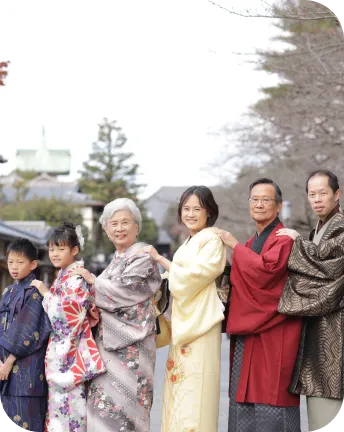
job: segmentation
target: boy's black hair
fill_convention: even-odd
[[[38,260],[38,252],[36,248],[33,243],[29,240],[25,238],[18,238],[18,239],[10,243],[7,248],[6,253],[6,257],[8,257],[9,253],[12,252],[23,255],[31,262],[37,260]]]

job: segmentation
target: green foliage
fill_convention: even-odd
[[[33,179],[34,178],[38,176],[37,172],[32,170],[23,170],[17,169],[16,172],[17,175],[21,177],[24,181],[28,181]]]
[[[82,218],[80,211],[76,208],[74,204],[65,201],[54,199],[34,199],[29,201],[18,201],[14,203],[3,205],[0,209],[0,218],[4,220],[33,221],[45,221],[52,226],[57,226],[63,221],[68,220],[76,224],[81,224]]]
[[[158,235],[158,230],[155,222],[153,219],[149,218],[145,210],[141,208],[142,223],[142,227],[138,240],[141,241],[151,244],[155,246],[157,241]]]
[[[110,121],[105,118],[99,126],[98,139],[93,145],[93,150],[89,156],[89,160],[83,163],[83,170],[80,171],[81,177],[79,182],[82,192],[88,194],[94,199],[102,201],[106,203],[120,197],[127,197],[135,200],[138,193],[143,185],[137,184],[138,165],[130,161],[133,156],[133,153],[122,151],[127,139],[121,127],[117,126],[117,121]]]
[[[139,240],[155,245],[158,233],[157,228],[154,221],[148,217],[143,207],[139,202],[137,196],[143,185],[137,183],[137,179],[139,166],[131,161],[133,153],[123,151],[123,148],[126,143],[127,139],[121,128],[117,125],[117,121],[110,121],[105,118],[99,126],[98,139],[93,145],[93,149],[89,157],[88,161],[83,163],[83,169],[80,174],[79,184],[83,193],[89,194],[92,198],[101,201],[105,204],[117,198],[129,198],[135,201],[139,207],[141,211],[143,222]],[[102,241],[106,255],[113,253],[113,246],[104,234]]]

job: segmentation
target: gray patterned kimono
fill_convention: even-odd
[[[343,378],[344,370],[344,270],[344,217],[343,213],[337,213],[329,222],[318,245],[299,236],[296,238],[288,263],[289,276],[279,303],[278,312],[290,315],[305,316],[299,350],[290,387],[291,392],[317,397],[342,399],[344,392],[344,382]]]
[[[92,381],[89,387],[87,409],[87,432],[150,432],[150,413],[153,397],[153,385],[156,350],[155,340],[156,328],[156,317],[153,305],[153,296],[160,289],[161,279],[157,265],[148,254],[135,254],[144,244],[136,243],[120,256],[115,257],[105,271],[95,281],[96,297],[96,305],[100,311],[100,320],[96,337],[96,342],[106,366],[107,372]]]

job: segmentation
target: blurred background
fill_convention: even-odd
[[[344,144],[344,52],[342,27],[335,15],[320,3],[303,1],[217,0],[130,1],[67,2],[63,0],[56,4],[39,0],[32,2],[5,2],[1,5],[0,48],[0,293],[9,282],[5,253],[8,242],[25,235],[38,246],[40,260],[39,277],[49,284],[55,276],[49,261],[45,244],[51,228],[66,219],[81,224],[87,241],[83,257],[89,269],[98,275],[107,265],[114,253],[97,222],[105,204],[118,197],[131,197],[140,205],[144,221],[140,239],[156,246],[159,251],[170,258],[185,237],[184,228],[177,223],[176,210],[181,193],[192,184],[203,184],[212,188],[220,208],[219,227],[230,230],[240,241],[245,241],[254,231],[247,204],[249,184],[257,177],[270,176],[282,189],[284,201],[281,217],[286,224],[306,235],[315,223],[306,201],[305,184],[308,173],[318,168],[332,169],[343,183],[341,158]],[[220,430],[226,431],[229,340],[223,339],[223,386],[221,396]],[[152,430],[158,431],[165,349],[158,352],[157,371],[157,391],[152,414]]]

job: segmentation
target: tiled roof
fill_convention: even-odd
[[[182,187],[184,186],[173,187],[165,186],[162,187],[150,197],[145,201],[145,209],[149,212],[149,216],[154,219],[158,226],[161,226],[163,222],[168,209],[171,204],[175,203],[177,204],[182,194],[189,186]]]
[[[46,239],[41,238],[38,236],[31,234],[27,231],[23,229],[16,228],[7,224],[6,222],[2,221],[0,221],[0,237],[5,238],[11,240],[21,237],[27,238],[35,244],[41,246],[45,245],[46,241]]]
[[[46,221],[5,221],[4,223],[9,226],[13,228],[17,229],[44,241],[45,242],[52,228],[51,226],[46,223]]]

